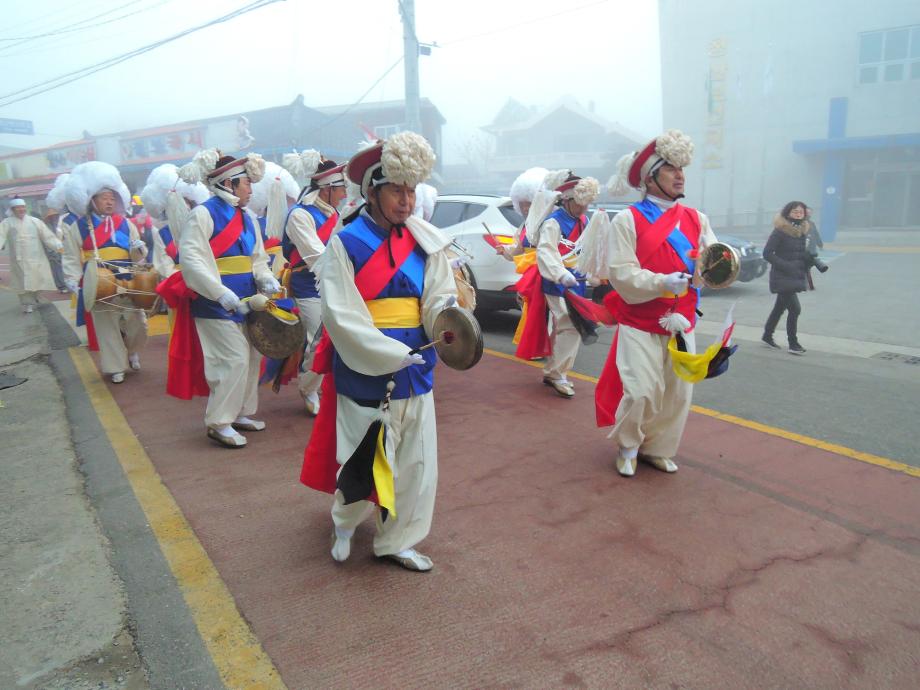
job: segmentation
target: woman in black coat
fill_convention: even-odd
[[[806,206],[803,202],[793,201],[786,204],[774,220],[774,228],[763,250],[763,258],[771,264],[769,283],[771,293],[776,294],[775,304],[766,322],[762,339],[765,344],[773,348],[779,349],[773,338],[774,331],[784,311],[787,311],[786,326],[790,353],[800,355],[806,352],[797,340],[797,324],[801,309],[797,293],[808,290],[808,270],[815,264],[813,255],[808,252],[806,246],[809,224],[806,218]],[[818,269],[828,270],[823,263]]]

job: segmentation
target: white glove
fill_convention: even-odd
[[[450,261],[451,269],[455,270],[468,263],[469,263],[469,259],[464,256],[458,256]]]
[[[241,302],[238,296],[231,290],[227,289],[218,300],[220,306],[229,312],[234,312],[240,309],[241,305]]]
[[[147,246],[143,240],[135,239],[130,241],[130,250],[139,250],[144,249],[146,252]]]
[[[280,291],[281,286],[277,279],[271,274],[260,279],[259,282],[260,291],[266,294],[274,294]]]
[[[406,368],[413,365],[417,365],[424,364],[425,360],[423,356],[418,353],[410,354],[405,357],[401,363],[398,369],[399,370]]]
[[[450,295],[444,305],[444,309],[448,308],[457,307],[457,299],[454,295]]]
[[[574,287],[579,283],[575,276],[571,273],[567,271],[562,277],[559,282],[566,287]]]
[[[664,276],[664,286],[667,291],[677,295],[682,295],[687,291],[689,283],[689,275],[682,272],[675,272]]]
[[[67,280],[65,283],[67,289],[72,293],[77,294],[79,290],[79,285],[77,281]]]

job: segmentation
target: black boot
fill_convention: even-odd
[[[790,341],[789,345],[788,350],[790,354],[801,355],[805,354],[806,350],[796,341]]]
[[[780,349],[779,345],[775,343],[772,334],[765,333],[762,337],[762,342],[769,347],[775,349]]]

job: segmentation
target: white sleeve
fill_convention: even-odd
[[[220,280],[216,262],[209,244],[209,240],[213,232],[213,221],[206,207],[200,206],[192,210],[179,241],[179,251],[182,267],[182,273],[188,287],[205,298],[216,301],[228,290]]]
[[[153,264],[156,271],[160,278],[164,278],[168,277],[174,273],[176,269],[176,265],[172,258],[166,253],[164,244],[162,238],[158,229],[154,229],[152,233],[153,235]]]
[[[270,277],[274,279],[274,275],[268,265],[268,256],[265,250],[260,230],[257,224],[255,230],[256,242],[251,256],[252,260],[252,272],[256,281],[260,282]]]
[[[83,275],[82,244],[79,231],[78,222],[63,225],[63,240],[64,252],[62,256],[62,268],[67,279],[74,282],[79,282]]]
[[[10,223],[7,221],[10,219],[5,219],[2,221],[0,221],[0,250],[4,249],[8,236]]]
[[[664,284],[664,275],[641,268],[636,255],[636,233],[632,213],[627,209],[617,214],[613,221],[612,241],[610,250],[611,262],[609,266],[611,282],[615,290],[626,303],[631,304],[643,303],[662,296],[665,291]]]
[[[434,321],[447,304],[451,297],[457,298],[456,281],[446,252],[442,250],[428,256],[425,266],[424,277],[424,287],[421,302],[422,321],[426,334],[432,339],[436,338],[438,334],[434,333]]]
[[[288,236],[293,243],[303,259],[307,267],[312,270],[316,260],[324,253],[325,247],[317,234],[315,222],[311,214],[302,208],[295,208],[290,215],[285,230]]]
[[[50,230],[44,222],[38,219],[34,219],[38,229],[39,236],[46,249],[53,251],[59,251],[62,249],[63,245],[61,241],[52,230]]]
[[[316,266],[319,279],[322,321],[328,332],[338,354],[349,368],[359,373],[370,376],[386,375],[398,370],[402,362],[411,350],[407,345],[382,333],[374,324],[369,312],[354,283],[354,268],[339,237],[334,236],[326,248],[321,261]]]
[[[549,219],[543,223],[539,231],[539,239],[537,247],[537,265],[541,276],[556,283],[560,283],[563,277],[568,271],[564,265],[558,248],[561,238],[561,231],[558,222],[554,219]]]
[[[707,216],[701,212],[697,211],[699,218],[701,230],[699,242],[700,249],[706,246],[710,245],[719,241],[711,227],[710,223]]]

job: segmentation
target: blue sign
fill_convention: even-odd
[[[28,135],[34,135],[34,129],[33,122],[28,120],[20,120],[16,119],[0,118],[0,133],[4,133]]]

